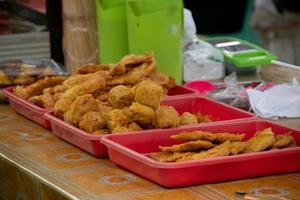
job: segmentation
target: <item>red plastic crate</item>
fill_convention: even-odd
[[[201,126],[164,130],[154,130],[149,133],[113,134],[102,137],[101,140],[108,148],[108,152],[110,160],[123,167],[143,177],[161,185],[169,188],[186,186],[241,179],[300,171],[300,147],[296,147],[277,150],[214,158],[203,160],[198,160],[175,163],[165,163],[156,161],[147,156],[148,153],[158,151],[158,145],[171,145],[176,143],[170,139],[170,136],[185,131],[200,130],[214,132],[246,133],[246,140],[253,136],[255,132],[266,128],[271,127],[275,134],[282,134],[291,131],[292,137],[293,135],[300,146],[300,131],[291,129],[287,127],[271,122],[263,120],[253,119],[246,121],[237,121],[228,123],[216,124],[206,124]]]
[[[84,150],[97,157],[106,157],[107,155],[107,150],[106,146],[101,143],[100,140],[102,136],[98,135],[92,135],[58,118],[54,116],[50,113],[46,113],[44,117],[45,119],[50,121],[52,129],[52,131],[55,135],[76,146]]]
[[[251,113],[220,102],[207,97],[201,96],[181,96],[181,97],[165,99],[161,102],[163,105],[172,106],[181,114],[184,112],[197,113],[201,113],[201,114],[210,116],[213,122],[217,122],[233,120],[239,120],[249,118],[255,118],[255,115]]]
[[[47,113],[51,112],[50,110],[42,108],[19,97],[13,94],[14,87],[10,87],[3,89],[3,93],[8,97],[11,108],[17,112],[18,113],[35,122],[44,127],[44,128],[51,129],[51,126],[48,120],[44,119],[44,114]]]

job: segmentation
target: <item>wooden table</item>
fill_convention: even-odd
[[[19,115],[14,112],[5,104],[0,107],[0,199],[67,199],[103,199],[108,200],[127,199],[138,200],[165,199],[180,200],[211,199],[215,200],[228,199],[300,199],[300,173],[295,173],[228,182],[211,184],[175,189],[166,189],[118,167],[107,159],[98,159],[63,141],[56,137],[49,131]],[[245,195],[238,195],[238,193],[252,193]],[[294,123],[299,124],[299,119]]]

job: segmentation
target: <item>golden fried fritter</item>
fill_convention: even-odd
[[[14,93],[18,96],[26,100],[33,96],[40,95],[41,95],[44,89],[49,87],[53,87],[54,86],[62,83],[65,79],[64,77],[46,77],[43,79],[41,79],[25,88],[20,86],[17,86]]]
[[[124,127],[126,128],[130,123],[129,119],[127,117],[124,110],[122,109],[115,109],[111,111],[107,114],[108,129],[112,131],[112,132],[116,132],[115,130],[118,126],[118,129],[122,129],[119,127]]]
[[[271,147],[273,147],[272,146],[276,140],[271,128],[266,128],[265,130],[259,131],[254,135],[256,136],[251,138],[247,141],[247,145],[244,151],[242,152],[247,153],[263,151]]]
[[[202,140],[198,140],[194,141],[190,141],[185,143],[179,144],[174,145],[166,147],[159,146],[159,149],[165,152],[181,152],[190,151],[201,150],[208,149],[214,146],[210,141]]]
[[[91,94],[87,94],[77,97],[75,100],[72,104],[70,108],[67,112],[65,112],[63,116],[65,121],[71,124],[76,125],[78,124],[82,116],[86,114],[88,112],[96,110],[98,106],[98,102],[93,97]]]
[[[222,143],[228,140],[232,142],[237,142],[242,140],[245,136],[245,134],[239,134],[223,133],[217,133],[214,142],[218,143]]]
[[[84,115],[82,117],[79,122],[79,128],[89,133],[93,133],[98,130],[100,129],[104,129],[107,125],[107,123],[105,119],[100,112],[99,112],[92,111],[88,112]]]
[[[51,94],[60,93],[64,93],[68,88],[65,86],[61,85],[57,85],[53,87],[46,88],[43,90],[43,94],[47,94],[47,93]]]
[[[157,128],[171,128],[178,127],[179,125],[180,117],[177,111],[173,107],[169,106],[163,106],[165,105],[161,106],[155,111],[154,126]]]
[[[17,85],[28,85],[33,83],[37,80],[36,79],[34,76],[28,75],[21,75],[17,76],[17,77],[13,79],[14,84]]]
[[[150,74],[150,77],[151,81],[152,81],[160,85],[167,90],[168,90],[175,87],[176,85],[176,83],[175,78],[167,76],[168,75],[163,74],[156,70],[154,72]]]
[[[99,72],[93,73],[89,80],[88,80],[65,91],[58,101],[56,103],[54,107],[55,112],[57,117],[62,117],[64,113],[70,109],[70,107],[75,99],[79,96],[85,95],[86,94],[90,94],[97,90],[101,88],[105,88],[107,82],[106,79],[108,78],[108,74],[106,72],[100,71]]]
[[[113,107],[118,108],[123,108],[131,105],[134,98],[134,97],[130,91],[130,88],[127,87],[122,85],[118,85],[120,86],[116,86],[111,89],[108,95],[108,100]]]
[[[129,108],[126,114],[130,120],[136,122],[142,126],[146,128],[151,127],[152,124],[155,116],[155,114],[154,110],[150,107],[142,105],[138,103],[134,102]]]
[[[247,142],[232,142],[231,150],[231,154],[235,155],[239,154],[243,152],[247,146]]]
[[[91,134],[95,135],[103,135],[108,134],[111,132],[107,129],[98,129],[100,130],[97,130]]]
[[[155,109],[159,107],[161,99],[164,95],[164,93],[163,88],[159,85],[151,81],[142,81],[136,89],[135,92],[135,98],[134,96],[135,101],[143,105],[149,106]]]
[[[213,121],[209,115],[205,115],[200,113],[196,113],[195,115],[198,121],[198,123],[203,123],[212,122]]]
[[[188,141],[201,140],[206,140],[211,141],[215,140],[216,136],[216,134],[211,133],[211,132],[195,130],[196,131],[188,132],[184,132],[174,135],[171,136],[171,139],[178,140]]]
[[[111,65],[110,68],[110,75],[113,76],[119,76],[125,74],[126,70],[126,68],[124,64],[119,64],[115,65]]]
[[[197,117],[194,115],[188,112],[184,112],[180,117],[180,125],[188,125],[197,124],[198,122]]]
[[[153,54],[149,53],[147,53],[143,55],[135,55],[133,54],[124,56],[120,61],[120,64],[122,64],[127,67],[134,67],[139,66],[143,63],[150,63],[154,62],[154,58]]]
[[[150,153],[149,155],[152,159],[162,162],[173,162],[183,157],[183,156],[187,156],[192,154],[195,152],[152,152],[154,153]]]
[[[128,130],[131,131],[138,131],[143,130],[141,126],[138,124],[134,122],[131,122],[128,127]]]
[[[46,93],[38,96],[34,96],[28,99],[28,101],[33,103],[41,107],[53,110],[56,102],[60,97],[63,94],[61,93],[56,93],[54,94]]]
[[[109,64],[101,64],[89,63],[87,64],[82,66],[77,69],[76,73],[81,74],[85,74],[94,73],[98,71],[106,71],[110,69],[111,65]]]
[[[0,86],[8,86],[13,84],[11,83],[13,83],[9,77],[4,71],[0,70]]]
[[[293,138],[290,134],[279,134],[281,135],[276,135],[275,138],[276,140],[272,147],[274,149],[278,149],[287,147],[291,144],[295,142],[294,136]]]
[[[230,141],[228,139],[227,141],[210,149],[206,151],[202,151],[198,153],[195,153],[190,155],[184,156],[176,161],[178,162],[190,160],[200,160],[209,158],[213,158],[217,157],[226,156],[230,155],[231,146],[232,146]]]

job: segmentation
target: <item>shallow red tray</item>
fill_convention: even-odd
[[[163,99],[161,103],[161,104],[169,106],[173,106],[181,115],[183,112],[198,113],[198,112],[204,115],[208,115],[212,120],[213,122],[217,122],[233,120],[240,120],[248,118],[255,118],[255,115],[251,113],[220,102],[207,97],[202,96],[198,96],[194,95],[196,96],[183,96],[175,98]]]
[[[286,173],[300,171],[300,147],[296,147],[255,153],[251,153],[239,155],[191,161],[176,163],[165,163],[156,161],[147,156],[148,153],[158,151],[158,145],[167,146],[176,143],[170,140],[170,136],[185,131],[202,130],[206,131],[217,132],[245,133],[247,139],[253,136],[256,131],[271,127],[275,134],[282,134],[291,131],[292,136],[296,138],[297,144],[300,145],[300,132],[272,122],[252,119],[248,121],[237,121],[228,123],[216,124],[207,124],[196,127],[183,128],[164,130],[154,130],[148,133],[115,134],[103,136],[101,140],[108,148],[108,152],[110,160],[123,167],[143,177],[161,185],[169,188],[186,186],[216,182],[234,180],[262,176]]]
[[[169,89],[171,90],[168,90],[167,96],[164,97],[165,99],[170,98],[174,98],[184,96],[197,95],[198,93],[194,90],[184,86],[176,85],[178,86],[174,86],[176,87]]]
[[[44,119],[44,114],[47,113],[51,112],[50,110],[42,108],[19,97],[13,94],[14,87],[10,87],[3,89],[3,93],[8,97],[10,106],[14,110],[18,113],[35,122],[44,127],[44,128],[51,129],[51,126],[48,120]]]

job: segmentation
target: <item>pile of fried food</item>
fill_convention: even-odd
[[[0,64],[0,88],[16,85],[26,85],[31,84],[38,80],[50,75],[54,73],[51,67],[45,66],[38,66],[40,67],[23,64],[21,61],[15,61],[13,62],[9,62],[4,64]],[[0,92],[0,102],[4,102],[6,101],[6,97]]]
[[[186,112],[180,116],[173,107],[160,105],[161,98],[166,95],[168,90],[176,86],[174,79],[159,72],[156,68],[155,60],[152,54],[147,54],[143,55],[130,55],[123,57],[117,64],[90,64],[80,67],[77,72],[66,79],[62,77],[47,77],[27,87],[16,87],[15,94],[18,96],[42,107],[54,110],[56,116],[73,125],[91,134],[97,134],[116,133],[156,128],[167,128],[210,121],[210,117],[197,113],[193,114]]]
[[[174,140],[185,141],[184,143],[176,144],[172,146],[159,146],[160,152],[153,152],[148,155],[155,160],[162,162],[179,162],[191,160],[200,160],[217,157],[241,154],[264,151],[267,150],[280,149],[289,147],[293,147],[297,146],[297,144],[294,137],[290,135],[290,133],[274,135],[274,134],[271,128],[266,128],[266,129],[256,132],[254,136],[246,141],[242,141],[246,134],[217,133],[213,133],[204,131],[200,131],[184,132],[171,136],[171,139]]]

